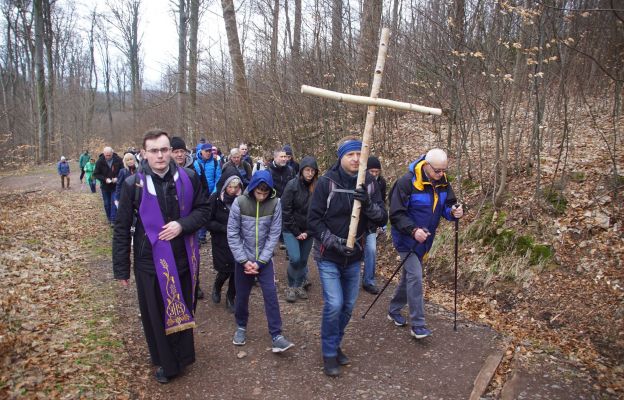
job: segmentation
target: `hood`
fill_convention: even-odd
[[[221,193],[223,188],[226,186],[225,182],[230,178],[234,176],[237,176],[242,182],[242,178],[237,168],[226,168],[222,170],[222,173],[216,185],[216,189],[218,193]]]
[[[239,185],[240,189],[239,196],[242,192],[242,181],[240,177],[235,174],[233,174],[228,177],[223,183],[221,189],[219,190],[220,196],[223,196],[227,187],[230,183],[232,180],[237,179],[241,182]]]
[[[261,183],[264,182],[272,189],[274,188],[273,180],[271,175],[268,170],[262,170],[256,172],[253,176],[247,188],[247,192],[250,193]]]
[[[304,181],[303,174],[303,172],[304,168],[309,167],[314,169],[315,171],[314,177],[312,178],[312,182],[313,182],[318,178],[319,172],[318,166],[317,162],[314,157],[310,156],[305,156],[301,161],[299,170],[298,175],[300,179],[300,180]]]

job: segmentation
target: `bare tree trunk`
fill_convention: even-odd
[[[95,9],[92,14],[92,18],[89,36],[89,53],[90,59],[88,83],[88,89],[89,93],[87,109],[86,124],[86,132],[93,132],[93,121],[95,106],[95,99],[97,88],[97,74],[95,62],[95,34],[97,13],[96,15]],[[95,85],[92,83],[95,77]],[[81,145],[80,147],[85,147]]]
[[[364,0],[363,5],[363,10],[360,27],[359,53],[360,57],[358,69],[358,87],[361,95],[367,95],[370,91],[369,87],[374,75],[374,71],[377,51],[378,37],[380,26],[382,10],[382,0]]]
[[[342,0],[332,0],[332,5],[331,28],[332,34],[330,54],[331,61],[330,62],[331,72],[334,76],[332,83],[330,86],[332,90],[338,91],[342,88],[338,85],[342,84],[341,62],[344,58],[342,51],[343,34],[342,29],[342,23],[343,5]]]
[[[274,78],[278,77],[277,76],[277,63],[278,51],[279,17],[279,0],[274,0],[273,2],[272,15],[272,26],[270,48],[270,64],[271,72]]]
[[[33,16],[35,23],[35,45],[34,64],[36,87],[37,113],[38,115],[38,131],[39,151],[37,161],[40,162],[49,161],[49,142],[46,101],[45,78],[45,72],[43,55],[44,39],[44,28],[43,5],[43,0],[33,0]]]
[[[189,106],[189,116],[190,126],[188,139],[193,145],[198,142],[197,137],[199,127],[197,119],[197,83],[198,61],[198,38],[199,16],[199,6],[200,0],[190,0],[190,15],[189,26],[190,30],[189,37],[189,74],[188,78]]]
[[[188,23],[186,5],[187,0],[178,0],[178,68],[177,91],[177,106],[178,110],[177,121],[178,136],[179,135],[184,137],[187,129],[186,118],[186,72],[187,62],[186,58],[187,52],[186,46],[187,30],[187,25]]]
[[[63,154],[64,150],[63,145],[63,137],[59,135],[57,138],[57,129],[55,121],[55,91],[56,87],[55,72],[53,61],[53,57],[54,33],[52,27],[52,13],[50,0],[44,0],[42,4],[43,6],[44,30],[44,41],[46,53],[47,75],[47,81],[46,101],[48,117],[49,142],[57,144],[57,150],[59,154]]]
[[[235,89],[242,110],[243,118],[245,122],[244,131],[242,135],[242,140],[248,140],[252,137],[257,138],[257,131],[253,117],[246,76],[245,75],[245,67],[239,40],[237,27],[235,10],[233,0],[222,0],[223,15],[225,24],[229,51],[233,70]]]

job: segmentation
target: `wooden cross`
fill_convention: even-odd
[[[360,187],[364,183],[366,172],[369,153],[369,143],[375,120],[376,107],[380,106],[403,110],[435,115],[442,115],[442,110],[437,108],[431,108],[413,104],[384,99],[379,99],[378,95],[386,59],[388,41],[391,31],[387,28],[383,28],[381,35],[377,59],[370,97],[345,94],[304,85],[301,88],[301,93],[327,98],[343,102],[368,105],[367,114],[362,141],[362,147],[359,165],[356,187]],[[347,242],[347,247],[353,249],[355,242],[356,234],[361,208],[361,203],[355,199],[352,211]]]

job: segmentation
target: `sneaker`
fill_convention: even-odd
[[[307,292],[312,285],[313,284],[309,281],[307,277],[303,280],[302,286]]]
[[[286,301],[290,303],[292,303],[296,302],[297,296],[296,289],[291,287],[287,287],[289,288],[286,288]]]
[[[374,284],[370,285],[364,284],[363,287],[364,290],[369,293],[375,295],[379,294],[380,291],[378,287],[375,285]]]
[[[424,327],[412,327],[411,334],[411,335],[417,339],[422,339],[432,335],[432,333],[430,330],[423,326]]]
[[[287,247],[283,244],[280,244],[279,247],[280,250],[285,250],[286,248]]]
[[[323,370],[326,375],[332,377],[336,377],[340,375],[340,367],[336,357],[323,357]]]
[[[272,352],[275,353],[280,353],[285,351],[295,346],[294,345],[294,344],[288,340],[282,335],[279,335],[272,339]]]
[[[169,378],[164,374],[164,370],[163,367],[158,367],[155,373],[155,377],[156,381],[162,384],[166,384],[169,383]]]
[[[241,346],[245,345],[246,341],[246,328],[242,327],[237,327],[237,329],[234,335],[233,342],[234,345]]]
[[[297,298],[306,300],[309,298],[306,291],[302,288],[304,287],[296,287],[298,288],[294,288],[294,291],[297,297]]]
[[[350,364],[350,361],[348,357],[342,352],[341,348],[338,348],[337,351],[337,355],[336,359],[339,365],[341,366],[345,366]]]
[[[407,322],[405,318],[400,314],[390,314],[390,312],[387,316],[388,320],[393,321],[395,325],[400,327],[408,325],[407,324]]]

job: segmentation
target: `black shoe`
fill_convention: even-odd
[[[338,364],[341,366],[349,365],[350,363],[350,361],[348,357],[342,352],[341,348],[338,348],[337,351],[337,355],[336,359]]]
[[[332,377],[335,377],[340,375],[340,367],[339,365],[336,357],[323,357],[324,368],[323,369],[325,374]]]
[[[230,299],[229,297],[226,297],[226,307],[229,312],[234,313],[235,311],[235,303],[234,299]]]
[[[380,292],[379,288],[375,285],[365,285],[367,284],[363,285],[363,289],[367,292],[371,294],[376,295]]]
[[[219,290],[217,290],[216,285],[213,289],[211,297],[213,302],[216,304],[220,303],[221,299],[221,291]]]
[[[169,378],[164,374],[164,370],[162,367],[158,367],[158,368],[155,373],[155,377],[156,381],[162,384],[166,384],[169,383]]]
[[[204,299],[205,295],[204,293],[198,285],[197,288],[197,296],[196,296],[198,300]]]

